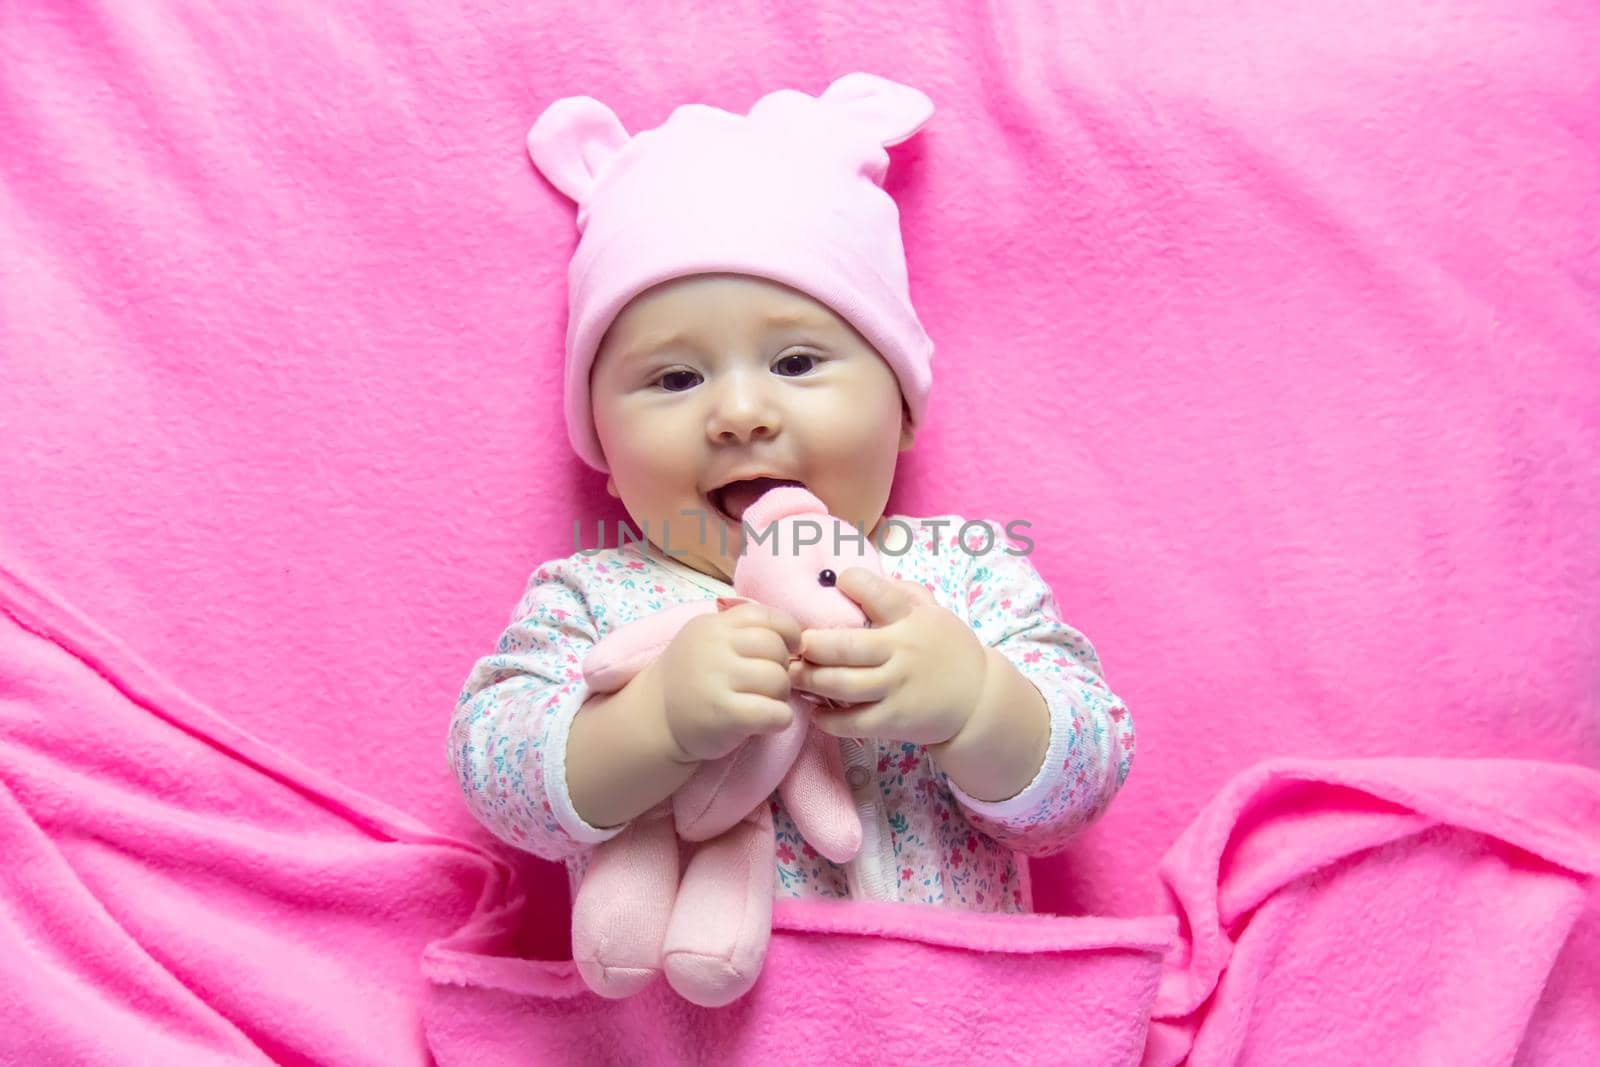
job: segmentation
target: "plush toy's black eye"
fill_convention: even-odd
[[[823,569],[818,576],[819,584],[825,587],[833,587],[837,579],[834,571],[830,569]]]

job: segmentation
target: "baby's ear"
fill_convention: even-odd
[[[571,199],[582,204],[597,177],[630,139],[615,112],[596,99],[584,95],[561,98],[549,105],[536,121],[527,135],[528,150],[535,164],[550,182]]]
[[[838,78],[821,95],[820,99],[836,106],[855,124],[861,126],[882,146],[891,147],[911,137],[932,117],[934,106],[930,98],[919,90],[872,74],[856,72]]]

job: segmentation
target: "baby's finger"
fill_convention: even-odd
[[[892,652],[892,640],[883,630],[862,628],[832,628],[828,629],[809,629],[802,632],[801,654],[807,662],[821,666],[877,667],[888,661]]]
[[[852,566],[844,570],[837,578],[836,587],[859,605],[874,626],[887,625],[904,617],[917,605],[905,587],[908,583],[896,581],[861,566]]]
[[[729,715],[751,733],[774,734],[788,728],[793,723],[793,711],[786,700],[777,700],[749,693],[735,693],[728,704]]]
[[[887,720],[881,701],[843,709],[819,709],[812,717],[812,723],[816,728],[829,735],[842,738],[869,738],[888,737]]]
[[[763,627],[778,633],[784,640],[786,646],[791,654],[798,653],[801,639],[801,628],[799,622],[788,612],[764,604],[750,603],[734,608],[725,613],[725,617],[740,627]]]
[[[789,666],[789,678],[792,688],[849,704],[881,700],[892,691],[892,680],[884,667],[861,668],[851,667],[813,666],[803,661],[797,661]]]
[[[730,637],[730,647],[742,657],[763,660],[782,665],[787,663],[793,656],[781,633],[762,626],[741,626],[734,629]]]
[[[736,693],[763,697],[767,699],[787,702],[793,684],[788,674],[787,661],[777,662],[768,659],[750,658],[737,661],[729,671],[729,687]]]

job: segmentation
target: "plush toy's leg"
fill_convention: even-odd
[[[863,837],[861,821],[845,778],[837,739],[814,728],[809,730],[804,744],[793,766],[778,787],[787,812],[806,841],[822,855],[836,863],[847,863],[859,853]]]
[[[573,900],[571,941],[574,959],[585,982],[595,993],[612,999],[630,996],[649,985],[660,973],[664,942],[678,884],[680,854],[669,805],[665,802],[639,816],[626,830],[598,846]]]
[[[703,763],[693,776],[674,794],[676,829],[679,836],[688,841],[706,841],[723,834],[742,820],[755,808],[765,803],[794,762],[806,740],[810,723],[797,713],[790,726],[777,734],[753,736],[724,758]]]
[[[721,1007],[744,995],[758,978],[770,939],[776,868],[774,829],[769,805],[765,800],[748,817],[721,836],[699,846],[686,868],[666,936],[663,956],[668,982],[684,999],[704,1007]]]

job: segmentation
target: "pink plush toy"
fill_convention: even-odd
[[[720,1007],[742,996],[758,977],[770,937],[776,863],[774,830],[768,800],[775,787],[800,832],[819,853],[842,864],[860,850],[863,830],[846,786],[837,739],[811,727],[812,710],[823,699],[792,690],[793,723],[780,734],[755,736],[722,759],[706,762],[673,797],[636,818],[624,832],[598,845],[573,902],[572,950],[581,975],[594,992],[613,998],[627,997],[649,985],[663,969],[674,991],[699,1006]],[[800,486],[772,488],[747,509],[741,520],[755,533],[777,527],[758,544],[753,537],[734,567],[735,596],[673,607],[611,633],[584,660],[584,678],[594,693],[615,692],[663,651],[691,618],[751,601],[785,609],[805,628],[834,628],[867,625],[859,606],[832,585],[845,568],[862,565],[881,574],[879,556],[865,538],[828,513],[820,500]],[[700,843],[679,878],[680,840]]]

